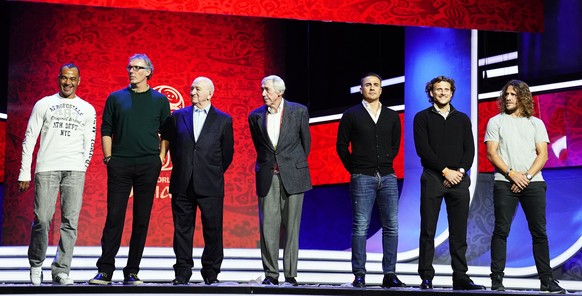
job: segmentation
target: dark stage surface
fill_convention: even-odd
[[[53,286],[49,284],[44,284],[40,286],[35,286],[19,284],[8,284],[0,285],[0,294],[6,294],[19,295],[32,294],[55,295],[61,294],[76,295],[90,294],[97,295],[118,294],[118,295],[141,294],[161,295],[176,294],[249,295],[253,294],[264,295],[389,295],[424,295],[428,294],[441,295],[532,295],[548,294],[530,290],[520,290],[501,292],[496,292],[488,290],[476,291],[455,291],[449,288],[438,288],[428,291],[417,288],[397,288],[385,289],[378,286],[372,286],[362,289],[344,286],[318,285],[301,285],[297,287],[285,286],[265,286],[257,284],[222,283],[209,286],[202,284],[192,284],[185,286],[173,286],[169,284],[159,284],[149,283],[139,286],[123,286],[120,282],[111,286],[94,286],[86,284],[77,284],[73,286]],[[568,294],[582,295],[581,291]]]

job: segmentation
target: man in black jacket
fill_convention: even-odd
[[[176,259],[174,266],[175,278],[171,283],[178,285],[188,284],[192,273],[193,262],[192,255],[194,229],[196,218],[196,209],[200,208],[203,235],[205,247],[201,259],[202,266],[200,271],[205,284],[219,283],[217,277],[220,272],[223,259],[223,214],[224,192],[224,175],[233,160],[234,149],[233,122],[231,116],[219,110],[210,103],[214,92],[213,81],[205,77],[198,77],[193,81],[190,92],[192,105],[175,111],[171,117],[170,124],[164,128],[165,132],[162,137],[169,142],[173,166],[170,184],[170,193],[172,193],[172,211],[174,226],[173,246]]]
[[[382,238],[383,254],[382,267],[384,275],[382,286],[386,288],[407,286],[397,278],[395,271],[398,240],[398,204],[399,196],[396,176],[393,167],[393,161],[399,150],[401,135],[401,126],[399,117],[396,112],[381,104],[379,100],[382,91],[381,84],[382,80],[378,74],[370,73],[361,79],[361,91],[363,98],[361,103],[345,111],[339,124],[336,150],[345,168],[351,174],[350,183],[350,192],[353,210],[352,215],[353,222],[352,231],[352,271],[355,276],[352,286],[361,288],[365,287],[367,233],[374,204],[378,204],[382,226]],[[351,143],[351,151],[348,149]]]
[[[474,284],[466,274],[468,269],[465,255],[467,248],[466,237],[470,195],[469,189],[470,181],[469,177],[466,173],[472,165],[475,151],[470,119],[467,115],[455,109],[450,103],[456,89],[454,79],[442,76],[438,76],[426,84],[425,90],[432,106],[416,114],[414,120],[414,139],[416,151],[420,158],[424,169],[421,178],[421,203],[420,208],[421,222],[418,271],[422,280],[420,289],[432,289],[432,282],[435,272],[432,263],[434,256],[434,238],[443,196],[447,205],[447,211],[449,226],[449,248],[453,273],[453,290],[473,290],[484,289],[483,286]]]

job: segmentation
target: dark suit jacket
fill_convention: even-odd
[[[285,189],[288,194],[296,194],[304,192],[312,188],[311,180],[307,160],[310,149],[309,115],[306,107],[302,105],[284,100],[283,112],[281,129],[276,151],[269,138],[266,128],[267,109],[264,105],[252,111],[249,115],[248,120],[252,138],[257,154],[257,158],[255,167],[256,177],[256,190],[258,196],[266,196],[269,190],[272,180],[275,161],[278,165],[281,179]]]
[[[234,151],[234,143],[232,118],[211,105],[197,142],[194,141],[193,120],[193,106],[190,106],[174,111],[167,124],[163,138],[170,141],[170,153],[173,165],[170,183],[170,193],[186,193],[189,182],[193,182],[195,194],[203,196],[224,196],[224,173],[232,162]]]

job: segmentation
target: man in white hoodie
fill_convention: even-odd
[[[42,266],[46,256],[50,223],[54,215],[57,198],[59,191],[61,200],[61,213],[60,238],[56,255],[51,266],[53,284],[64,285],[71,285],[75,282],[69,277],[74,245],[76,244],[78,219],[81,210],[86,170],[90,162],[94,149],[96,129],[96,113],[93,106],[76,95],[77,88],[80,82],[80,71],[76,65],[70,63],[62,66],[57,77],[59,92],[43,98],[36,103],[30,116],[22,147],[22,156],[20,173],[18,179],[18,189],[22,192],[30,188],[32,156],[39,134],[41,138],[37,158],[34,180],[34,221],[32,225],[28,257],[30,265],[30,278],[33,285],[40,285],[43,279]]]

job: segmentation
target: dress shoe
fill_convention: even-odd
[[[468,279],[457,281],[453,281],[453,290],[485,290],[486,288],[482,285],[475,284],[473,281],[467,278]]]
[[[505,288],[502,282],[503,281],[503,277],[500,275],[493,275],[492,273],[491,278],[492,283],[491,288],[491,290],[494,291],[505,291]]]
[[[275,277],[267,276],[262,282],[263,285],[277,285],[279,284],[278,279],[273,278]]]
[[[432,279],[423,279],[419,287],[422,290],[433,289]]]
[[[221,282],[216,278],[204,278],[204,283],[207,285],[215,284]]]
[[[365,288],[365,274],[356,274],[355,277],[354,281],[352,283],[353,287],[360,288]]]
[[[285,277],[285,283],[287,283],[293,286],[298,286],[298,283],[294,277]]]
[[[189,283],[189,279],[184,278],[186,277],[177,276],[173,281],[172,279],[172,285],[188,285]]]
[[[383,278],[382,285],[383,288],[402,287],[406,287],[406,284],[405,284],[399,280],[395,273],[388,273],[390,274],[385,274]]]

